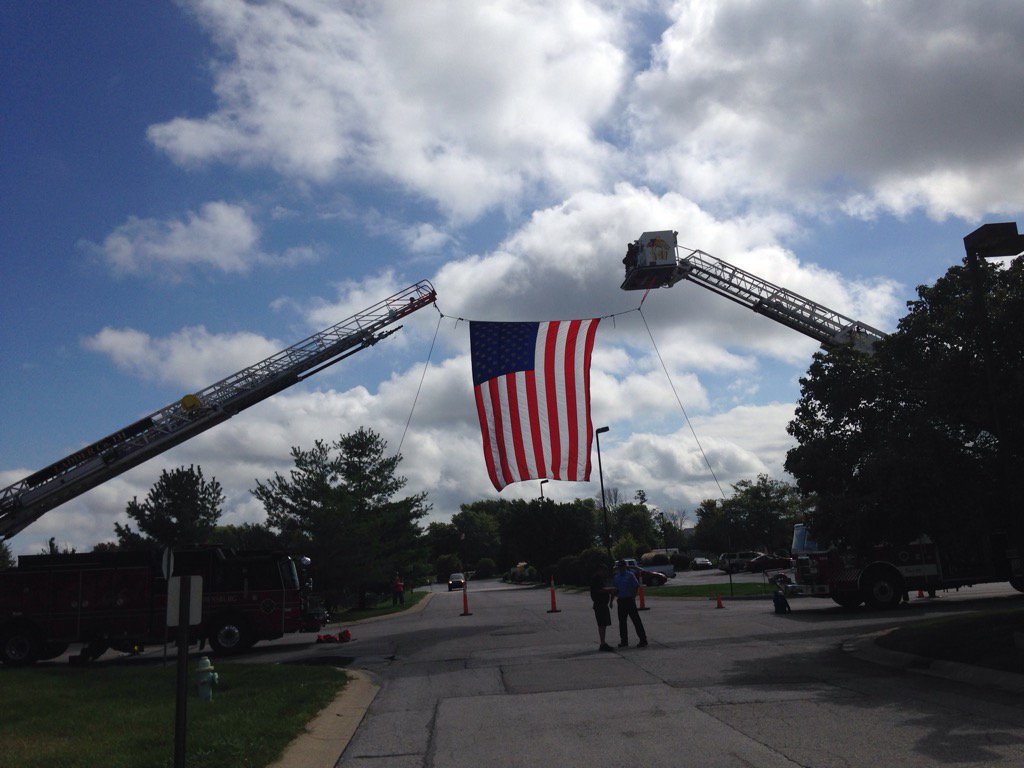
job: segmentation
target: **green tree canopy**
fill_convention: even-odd
[[[465,506],[451,518],[456,538],[456,549],[450,551],[458,555],[467,568],[474,568],[481,558],[495,559],[499,555],[500,539],[498,522],[494,515],[486,511]]]
[[[215,478],[205,479],[200,466],[183,466],[170,471],[164,470],[142,503],[135,497],[127,504],[126,515],[139,526],[137,532],[128,525],[115,524],[118,546],[124,549],[176,547],[190,546],[207,542],[220,516],[224,498],[220,484]]]
[[[801,385],[801,398],[789,430],[799,443],[787,456],[786,467],[803,491],[818,497],[809,519],[818,542],[844,543],[863,548],[883,540],[906,541],[923,531],[947,540],[972,528],[980,532],[1009,532],[1019,540],[1022,533],[1021,508],[1024,471],[1024,281],[1024,263],[1019,257],[1007,268],[969,262],[951,269],[931,287],[922,285],[895,333],[878,344],[873,357],[845,349],[818,353]]]
[[[754,550],[771,552],[790,549],[794,524],[803,520],[809,506],[808,500],[792,484],[772,479],[762,473],[755,481],[742,480],[732,485],[733,495],[723,500],[707,499],[697,509],[698,522],[694,534],[694,545],[703,550],[714,553],[733,550]]]
[[[268,525],[261,523],[244,523],[240,524],[217,525],[210,536],[213,541],[224,546],[240,550],[278,550],[283,548],[281,540],[276,532],[270,529]]]
[[[402,456],[386,456],[386,442],[371,429],[360,428],[330,444],[317,440],[311,449],[291,448],[294,467],[286,478],[278,473],[251,492],[266,508],[268,525],[292,548],[308,550],[323,584],[334,597],[361,600],[366,590],[383,588],[396,570],[412,582],[423,579],[431,569],[426,562],[427,553],[417,521],[429,511],[425,494],[397,497],[407,480],[396,473]]]
[[[0,570],[13,567],[15,564],[15,559],[10,549],[9,545],[5,542],[0,542]]]

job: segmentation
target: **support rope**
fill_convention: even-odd
[[[665,363],[644,315],[641,308],[636,309],[642,318],[655,350],[667,378],[688,426],[700,452],[718,488],[719,492],[723,499],[726,498],[722,487],[704,450],[678,394]]]
[[[400,454],[402,446],[409,428],[421,390],[427,368],[429,365],[441,321],[444,317],[438,309],[439,315],[438,320],[428,353],[414,399],[396,454]]]

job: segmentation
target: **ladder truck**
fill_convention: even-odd
[[[688,280],[817,340],[826,347],[849,345],[860,351],[871,353],[875,344],[888,335],[864,322],[854,320],[786,289],[775,285],[722,260],[695,249],[678,258],[677,231],[645,231],[637,241],[629,245],[623,262],[626,268],[625,279],[621,286],[622,290],[647,290],[658,287],[670,287],[682,280]]]
[[[197,392],[192,393],[49,465],[0,491],[0,541],[8,540],[52,509],[191,438],[227,420],[238,413],[360,351],[376,344],[399,329],[388,327],[415,311],[436,301],[436,293],[429,281],[422,280],[328,328]]]
[[[934,596],[936,589],[955,589],[976,584],[1008,581],[1013,588],[1024,593],[1024,547],[999,530],[982,536],[965,534],[956,541],[935,541],[924,532],[912,542],[881,543],[869,552],[848,552],[817,544],[804,524],[795,525],[792,552],[795,559],[795,583],[786,586],[790,594],[830,598],[843,607],[891,608],[909,597],[911,589]],[[876,344],[887,336],[884,332],[843,315],[696,249],[678,257],[677,231],[645,231],[638,240],[628,245],[624,263],[626,270],[622,290],[643,290],[673,286],[684,278],[819,341],[827,349],[844,346],[872,355]],[[1016,223],[985,224],[964,238],[969,267],[982,258],[1010,257],[1024,252],[1024,235],[1018,234]]]
[[[15,666],[58,657],[74,642],[84,644],[78,660],[94,659],[110,648],[129,652],[166,639],[167,584],[170,575],[196,575],[204,578],[201,624],[190,629],[190,640],[207,639],[216,653],[244,652],[257,641],[281,637],[285,632],[312,631],[323,625],[324,610],[301,574],[309,559],[295,560],[286,553],[271,551],[242,552],[215,546],[178,549],[167,565],[158,552],[123,552],[19,556],[18,567],[0,572],[0,664]],[[229,419],[241,411],[378,342],[400,329],[388,327],[437,299],[431,283],[421,281],[356,314],[202,390],[193,393],[77,451],[0,491],[0,540],[9,539],[55,507]]]

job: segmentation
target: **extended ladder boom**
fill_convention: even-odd
[[[433,286],[425,279],[352,316],[204,389],[183,398],[62,459],[0,491],[0,540],[9,539],[51,509],[224,421],[243,410],[295,384],[313,374],[359,351],[375,344],[398,329],[383,329],[437,299]]]
[[[700,250],[693,250],[681,258],[677,258],[676,233],[671,231],[645,232],[638,241],[629,245],[625,259],[626,277],[621,287],[625,290],[645,290],[657,287],[669,287],[684,279],[691,281],[815,339],[826,346],[848,345],[865,352],[872,352],[876,342],[886,337],[885,333],[865,323],[854,320],[786,289],[775,285]]]

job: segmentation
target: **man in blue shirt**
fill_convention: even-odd
[[[628,632],[626,620],[627,616],[631,619],[639,639],[637,647],[644,647],[648,645],[646,633],[635,602],[635,597],[639,588],[639,582],[636,576],[629,570],[625,561],[621,559],[616,562],[616,571],[613,578],[618,600],[617,609],[620,639],[619,647],[628,647]]]

